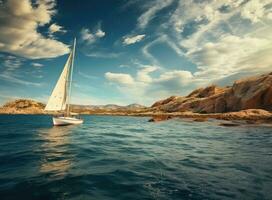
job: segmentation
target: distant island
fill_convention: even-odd
[[[247,120],[251,123],[262,122],[272,122],[272,73],[242,79],[234,82],[233,86],[221,87],[214,85],[203,88],[196,89],[187,96],[172,96],[166,99],[155,102],[152,106],[147,107],[137,104],[133,104],[126,106],[119,106],[114,104],[97,106],[76,105],[72,105],[72,111],[77,113],[84,114],[109,115],[140,116],[150,116],[154,118],[150,121],[158,121],[170,119],[174,117],[188,118],[192,118],[196,121],[204,121],[209,118],[228,120]],[[44,111],[45,104],[31,100],[23,99],[19,99],[6,103],[4,106],[0,107],[0,114],[53,114]]]

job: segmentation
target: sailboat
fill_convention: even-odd
[[[76,113],[72,113],[71,110],[70,101],[72,85],[73,69],[75,52],[76,42],[76,37],[74,40],[73,47],[69,54],[68,58],[61,74],[49,99],[44,111],[57,112],[62,114],[60,115],[53,116],[53,124],[56,125],[63,125],[82,124],[84,119],[80,119]]]

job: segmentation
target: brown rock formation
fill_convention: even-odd
[[[231,121],[236,120],[241,121],[245,121],[249,124],[267,123],[271,123],[272,121],[272,112],[260,109],[246,109],[248,110],[243,110],[235,112],[219,113],[202,114],[198,113],[188,112],[183,112],[163,113],[155,113],[148,115],[153,117],[148,121],[153,122],[157,122],[167,120],[174,118],[191,119],[196,122],[202,122],[207,121],[210,117],[211,119],[224,120]]]
[[[179,112],[190,111],[200,113],[220,113],[243,110],[248,109],[257,109],[272,110],[272,73],[264,75],[253,77],[241,80],[235,82],[232,87],[228,87],[222,88],[214,86],[210,86],[206,88],[197,89],[187,96],[185,97],[171,97],[157,102],[152,105],[153,110],[156,110],[166,112]]]
[[[225,91],[225,88],[221,88],[214,85],[204,88],[197,89],[190,93],[187,97],[190,98],[188,97],[202,98],[209,97],[213,95],[218,94]]]

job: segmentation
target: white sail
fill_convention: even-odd
[[[45,108],[46,111],[59,111],[64,110],[66,109],[67,93],[67,87],[69,75],[69,71],[71,63],[72,57],[73,52],[71,52],[65,65],[63,70],[55,87],[53,91]]]

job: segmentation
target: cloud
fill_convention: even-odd
[[[146,67],[142,69],[137,72],[137,80],[141,82],[148,83],[152,82],[152,78],[149,74],[152,72],[156,71],[156,70],[160,68],[156,66],[152,66],[146,65],[148,66],[144,66]]]
[[[192,73],[190,71],[178,70],[172,70],[174,71],[169,71],[164,73],[160,75],[158,79],[157,78],[156,82],[163,82],[175,79],[179,79],[177,80],[179,81],[183,84],[188,83],[193,77]]]
[[[90,29],[84,28],[82,29],[80,33],[80,37],[81,41],[87,44],[83,50],[84,54],[89,57],[100,58],[104,58],[108,59],[115,58],[119,57],[122,53],[116,52],[109,52],[107,49],[103,48],[94,48],[94,46],[90,46],[88,45],[94,44],[100,40],[101,38],[105,37],[106,33],[101,29],[101,23],[97,23],[99,24],[91,31]]]
[[[145,59],[150,64],[143,65],[138,62],[132,64],[141,68],[137,68],[136,74],[107,72],[105,75],[106,79],[124,96],[125,96],[132,102],[152,103],[158,99],[173,95],[186,95],[194,89],[216,83],[230,84],[234,77],[239,77],[267,72],[271,71],[272,65],[271,61],[272,47],[272,16],[271,12],[272,4],[272,0],[234,0],[236,1],[224,0],[220,1],[214,0],[205,1],[195,0],[178,0],[174,1],[168,0],[155,0],[150,3],[150,1],[140,6],[147,9],[139,16],[135,32],[147,28],[153,19],[158,18],[159,23],[152,31],[156,34],[151,34],[147,43],[142,47],[141,52]],[[168,69],[171,67],[162,64],[157,54],[154,50],[163,44],[166,45],[175,51],[181,60],[180,68],[174,70]],[[135,43],[136,39],[134,36],[128,36],[123,38],[123,44],[127,45]],[[165,15],[161,10],[167,7],[170,11]],[[187,66],[182,66],[189,62],[191,69]],[[130,81],[119,81],[122,79],[127,79]],[[170,6],[175,2],[177,6]]]
[[[119,68],[129,68],[130,66],[125,64],[121,64],[120,66],[119,64]]]
[[[198,66],[198,70],[194,75],[201,78],[210,79],[210,81],[227,77],[232,75],[246,72],[249,74],[256,73],[261,71],[265,72],[270,70],[271,64],[269,61],[268,56],[271,52],[272,43],[270,34],[266,34],[269,36],[258,35],[259,31],[268,33],[272,33],[271,28],[271,21],[269,25],[263,22],[267,19],[267,6],[270,1],[250,1],[242,3],[243,2],[213,2],[209,4],[204,4],[205,7],[209,6],[210,7],[209,11],[204,9],[203,16],[207,21],[199,26],[193,34],[179,40],[181,45],[187,49],[185,55],[187,58]],[[195,12],[190,11],[190,7],[187,11],[191,13],[189,18],[184,21],[184,27],[188,24],[190,20],[198,18],[197,10],[201,8],[196,5]],[[218,12],[218,9],[224,5],[230,8],[227,13]],[[209,18],[208,15],[217,16]],[[255,13],[252,17],[249,13]],[[250,20],[251,24],[248,24],[247,20]]]
[[[96,40],[96,39],[95,35],[91,33],[89,29],[85,28],[83,28],[80,33],[82,41],[85,41],[89,43],[90,44],[94,43]]]
[[[98,38],[101,38],[105,36],[105,32],[100,29],[98,29],[95,34]]]
[[[19,67],[23,65],[23,63],[25,60],[25,59],[17,57],[10,55],[2,57],[2,65],[6,68],[2,71],[6,72],[4,71],[14,71],[19,68]]]
[[[109,72],[105,73],[105,78],[110,81],[113,82],[123,85],[130,85],[134,83],[134,79],[128,74],[120,73],[116,73]]]
[[[0,74],[0,77],[5,80],[13,83],[22,85],[31,86],[39,87],[43,85],[40,83],[33,82],[21,79],[17,77],[10,73],[2,73],[4,74]]]
[[[5,56],[0,56],[0,57],[2,61],[2,66],[4,67],[1,71],[0,77],[1,79],[9,82],[14,84],[18,84],[28,86],[33,86],[38,87],[42,86],[42,84],[25,80],[25,78],[23,74],[18,72],[18,69],[25,63],[26,59],[19,57],[18,57],[11,55],[7,55]]]
[[[102,58],[117,58],[122,54],[120,53],[105,52],[107,51],[103,52],[98,52],[86,53],[85,55],[89,57]]]
[[[170,83],[171,87],[166,88],[171,91],[173,88],[173,84],[176,84],[174,88],[181,87],[187,84],[191,83],[194,78],[193,74],[191,72],[182,70],[166,71],[160,71],[160,68],[156,66],[148,65],[144,65],[145,67],[138,70],[135,78],[133,78],[130,74],[126,74],[122,73],[123,74],[108,72],[104,76],[111,82],[113,82],[121,85],[125,85],[130,88],[133,87],[138,87],[143,88],[144,85],[145,87],[146,88],[151,87],[154,85],[160,85],[164,87],[168,87],[166,85]],[[152,72],[155,72],[156,70],[159,74],[159,76],[157,77],[152,76]],[[120,81],[120,79],[124,79],[127,81]]]
[[[140,34],[142,35],[129,36],[125,37],[123,41],[124,46],[125,45],[128,45],[133,44],[139,42],[144,39],[145,35],[146,34]]]
[[[147,10],[138,18],[138,27],[142,29],[146,27],[152,19],[156,16],[157,12],[158,12],[164,8],[172,4],[173,2],[173,0],[157,0],[153,2],[149,5],[149,6]]]
[[[105,36],[105,32],[100,29],[102,28],[98,28],[93,34],[89,29],[85,28],[83,28],[80,33],[81,37],[81,40],[88,43],[88,44],[92,44],[96,42],[99,38],[101,38]]]
[[[158,100],[159,99],[163,99],[173,95],[182,95],[182,96],[186,95],[196,88],[203,87],[203,85],[207,84],[208,83],[203,80],[199,79],[193,75],[190,71],[180,70],[171,70],[167,71],[163,71],[159,76],[154,78],[152,83],[149,84],[145,89],[145,95],[149,95],[149,99],[150,99],[149,103],[151,104]]]
[[[80,71],[77,73],[84,78],[89,79],[97,79],[98,77],[87,74]]]
[[[268,70],[272,67],[271,59],[270,62],[267,55],[271,55],[272,51],[272,42],[266,39],[257,38],[251,37],[241,37],[230,35],[224,35],[216,42],[209,42],[204,45],[196,50],[190,52],[186,55],[199,66],[199,70],[195,75],[203,75],[215,78],[222,77],[246,70],[254,70],[258,67],[258,70],[264,69]],[[262,60],[262,63],[256,63],[256,56],[258,54],[259,60]]]
[[[203,80],[206,84],[222,78],[222,79],[233,74],[248,72],[248,74],[259,71],[265,72],[270,70],[271,65],[268,54],[271,54],[272,42],[272,24],[270,16],[272,2],[269,0],[258,1],[260,0],[244,1],[241,0],[233,1],[224,0],[220,1],[198,1],[192,0],[184,1],[180,0],[177,6],[170,15],[170,20],[166,21],[159,27],[160,32],[153,40],[145,45],[142,49],[143,55],[150,60],[152,64],[161,65],[157,58],[150,49],[161,43],[164,43],[171,47],[180,57],[196,65],[197,69],[192,73],[194,81]]]
[[[151,55],[153,54],[149,52],[149,49],[153,46],[157,44],[161,41],[161,38],[158,38],[154,40],[153,41],[146,44],[142,49],[142,53],[145,57],[151,61],[153,65],[160,65],[159,61],[157,60],[155,56]]]
[[[248,2],[247,2],[243,8],[242,7],[241,15],[243,18],[248,19],[253,23],[256,23],[260,21],[265,18],[270,18],[271,10],[265,8],[269,5],[270,2],[270,7],[272,2],[269,0],[252,0]]]
[[[37,67],[41,67],[45,65],[38,63],[35,62],[30,64],[32,64],[32,66]]]
[[[67,31],[63,29],[63,27],[55,23],[54,23],[49,26],[49,30],[50,34],[52,34],[58,32],[64,33],[67,32]]]
[[[8,0],[1,4],[0,5],[0,51],[10,53],[24,57],[33,59],[42,58],[51,58],[66,54],[69,50],[68,46],[61,42],[51,38],[47,38],[37,31],[39,28],[50,22],[52,17],[56,12],[54,9],[55,5],[55,1],[51,0],[41,1],[43,0],[37,1],[34,6],[30,0]]]
[[[159,65],[161,65],[160,64],[156,57],[151,53],[150,52],[150,48],[151,48],[159,44],[163,44],[163,43],[167,45],[175,51],[177,55],[182,56],[184,55],[184,53],[179,46],[172,41],[166,34],[160,34],[160,36],[156,39],[148,43],[142,48],[142,52],[145,57],[149,59],[152,63],[152,64]]]
[[[196,88],[198,86],[202,83],[203,84],[202,80],[198,80],[191,72],[182,70],[166,71],[157,66],[151,65],[142,65],[142,68],[138,69],[135,77],[129,74],[121,73],[123,74],[108,72],[104,75],[108,81],[116,84],[119,91],[133,102],[146,103],[150,104],[155,101],[161,98],[165,98],[169,96],[174,94],[179,95],[188,93],[192,89]],[[160,76],[154,76],[155,71]]]

